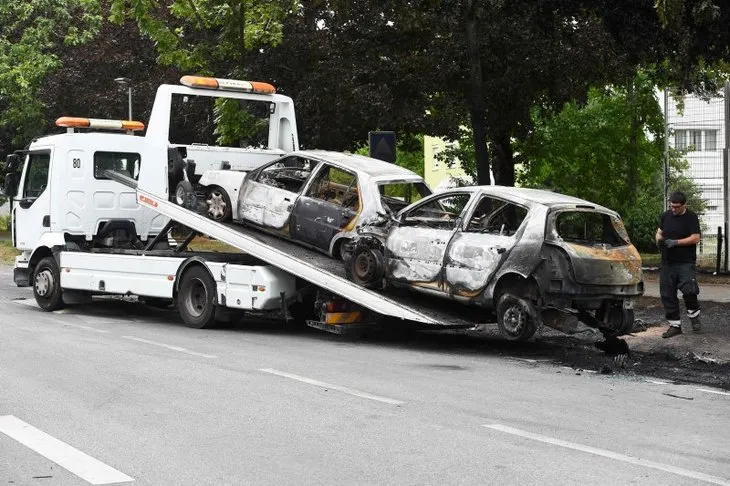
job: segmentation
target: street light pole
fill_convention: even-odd
[[[133,91],[131,79],[124,77],[115,78],[115,82],[119,83],[120,85],[128,87],[128,107],[129,121],[133,120],[132,103],[132,93]]]

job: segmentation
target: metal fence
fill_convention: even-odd
[[[702,231],[702,239],[698,249],[698,266],[715,270],[718,266],[718,252],[721,258],[719,267],[722,271],[728,269],[723,236],[718,243],[718,227],[725,234],[727,188],[725,182],[725,171],[726,133],[728,125],[726,102],[726,91],[706,100],[694,95],[688,95],[678,101],[670,96],[664,102],[668,132],[668,140],[669,146],[682,151],[689,166],[685,172],[697,185],[706,204],[705,212],[700,216]],[[675,188],[667,187],[669,193]]]

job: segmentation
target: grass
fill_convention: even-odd
[[[12,242],[9,240],[0,240],[0,263],[7,264],[14,264],[15,258],[19,253],[12,245]]]
[[[188,250],[192,251],[207,252],[236,253],[243,253],[240,249],[231,246],[216,240],[205,237],[197,236],[188,246]],[[182,242],[184,238],[176,238],[179,244]]]
[[[642,253],[640,254],[642,261],[642,267],[659,267],[661,259],[661,254],[657,253],[656,254],[650,253]]]

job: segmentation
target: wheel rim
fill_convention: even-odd
[[[206,201],[208,208],[208,216],[215,220],[219,220],[222,219],[227,209],[227,204],[221,192],[216,190],[210,192],[208,199]]]
[[[44,269],[36,275],[35,280],[35,289],[38,296],[45,297],[51,293],[55,283],[53,275],[51,271],[47,269]]]
[[[191,281],[186,293],[185,304],[186,311],[193,317],[199,317],[204,314],[208,300],[208,293],[206,287],[200,279],[195,278]]]
[[[505,331],[511,335],[518,336],[525,327],[529,317],[522,307],[517,304],[513,304],[504,311],[503,320]]]
[[[355,273],[358,279],[365,281],[369,280],[373,277],[375,264],[375,259],[373,255],[369,252],[363,252],[358,254],[356,258],[354,267]]]
[[[185,189],[181,187],[178,187],[175,194],[176,203],[181,206],[184,205],[186,197],[185,190]]]

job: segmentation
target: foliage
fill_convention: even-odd
[[[235,77],[243,74],[243,62],[246,52],[266,46],[279,44],[282,39],[282,20],[297,6],[292,0],[273,0],[269,1],[243,0],[232,2],[224,0],[205,0],[201,1],[177,0],[162,2],[155,0],[112,0],[112,19],[116,22],[132,19],[137,22],[140,31],[154,41],[159,53],[158,61],[164,65],[175,66],[184,71]]]
[[[396,157],[395,164],[410,170],[422,177],[424,176],[424,139],[423,135],[406,135],[396,141]],[[354,152],[361,155],[369,155],[369,149],[367,144],[362,144]]]
[[[101,22],[100,8],[97,0],[29,0],[21,2],[1,2],[0,7],[0,114],[0,146],[5,147],[25,143],[47,124],[44,115],[44,104],[38,95],[45,78],[60,66],[59,53],[65,47],[83,44],[91,39],[98,30]]]
[[[252,143],[257,143],[263,136],[263,140],[267,140],[268,136],[268,125],[265,120],[260,119],[254,115],[248,110],[240,105],[239,100],[223,98],[217,98],[215,101],[214,112],[214,117],[215,126],[214,133],[217,137],[217,144],[227,146],[248,146]]]
[[[569,102],[557,116],[547,117],[536,108],[533,113],[535,130],[523,143],[518,144],[519,160],[522,164],[519,180],[523,186],[545,188],[584,199],[618,211],[625,219],[627,228],[635,244],[641,249],[651,249],[654,245],[654,235],[664,203],[662,183],[664,137],[663,132],[663,117],[654,93],[651,77],[642,71],[627,88],[590,89],[586,105]],[[671,151],[669,188],[681,188],[689,195],[691,208],[701,214],[705,208],[697,187],[684,173],[688,167],[680,152]]]

